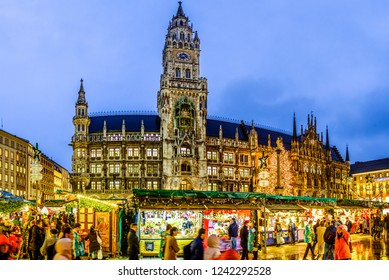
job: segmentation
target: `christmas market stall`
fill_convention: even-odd
[[[179,231],[177,238],[180,249],[179,255],[182,255],[182,248],[196,237],[199,229],[203,227],[207,229],[208,234],[216,233],[220,238],[222,248],[229,248],[228,237],[226,230],[230,222],[232,217],[236,218],[239,224],[243,224],[244,219],[253,221],[256,225],[256,219],[253,213],[259,209],[263,195],[256,193],[211,192],[207,191],[155,190],[145,190],[135,189],[133,192],[132,207],[138,211],[137,218],[140,241],[140,252],[142,256],[160,256],[161,248],[161,234],[166,228],[167,224],[178,227]]]
[[[330,219],[330,216],[336,203],[336,199],[332,198],[322,198],[298,196],[288,196],[266,195],[266,203],[267,219],[266,229],[267,233],[266,244],[269,245],[275,244],[275,240],[274,227],[277,219],[282,228],[282,235],[284,243],[290,243],[290,234],[288,230],[290,222],[294,223],[296,228],[295,239],[297,241],[304,241],[304,229],[309,220],[313,219],[315,221],[319,219]],[[264,227],[260,228],[263,232]]]
[[[0,216],[1,220],[0,227],[0,232],[4,234],[8,234],[13,249],[12,254],[14,259],[18,259],[22,257],[24,252],[23,248],[28,246],[26,245],[28,222],[29,220],[36,211],[32,206],[32,202],[26,200],[21,197],[16,196],[9,192],[2,190],[0,192]]]
[[[334,209],[334,213],[335,219],[340,220],[345,225],[348,218],[352,223],[352,227],[350,233],[365,233],[370,232],[370,226],[373,221],[371,220],[373,216],[381,216],[383,212],[384,204],[376,201],[361,200],[345,199],[339,199]]]
[[[119,205],[111,200],[103,200],[78,194],[71,200],[65,203],[66,211],[66,215],[73,215],[76,223],[77,222],[81,224],[81,228],[80,237],[86,237],[91,227],[94,226],[101,236],[102,242],[102,250],[105,255],[111,255],[115,256],[119,250]],[[85,251],[88,252],[88,240],[85,244]],[[118,203],[122,203],[119,199]]]

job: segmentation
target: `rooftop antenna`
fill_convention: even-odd
[[[3,118],[1,116],[1,129],[3,129]]]

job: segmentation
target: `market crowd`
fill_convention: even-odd
[[[304,229],[304,241],[306,244],[306,249],[302,260],[306,260],[310,251],[312,260],[350,260],[352,256],[352,244],[351,233],[358,233],[365,234],[370,233],[374,240],[379,239],[384,239],[387,243],[388,239],[389,223],[389,215],[385,214],[384,216],[377,215],[373,215],[370,217],[361,217],[361,219],[357,221],[352,221],[347,217],[343,224],[340,218],[334,219],[329,221],[317,219],[313,226],[313,220],[310,220]]]
[[[94,226],[91,226],[88,233],[81,231],[81,224],[74,222],[74,216],[63,213],[56,215],[52,215],[49,220],[48,216],[38,215],[34,216],[23,224],[21,219],[16,212],[11,219],[6,219],[0,218],[0,260],[28,259],[33,260],[80,260],[81,257],[89,259],[103,259],[102,244],[101,236]]]

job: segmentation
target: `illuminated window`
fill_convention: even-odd
[[[128,157],[139,157],[139,148],[128,148]]]
[[[230,178],[230,179],[234,177],[234,169],[230,167],[228,168],[225,167],[223,171],[224,171],[224,175],[226,178]]]
[[[192,155],[191,154],[191,150],[190,148],[186,146],[182,146],[180,149],[180,152],[182,156]]]
[[[210,160],[217,161],[218,159],[218,152],[216,151],[207,151],[207,159]]]
[[[209,166],[207,167],[208,173],[208,175],[211,176],[217,176],[217,167],[213,166]]]
[[[146,153],[147,157],[157,157],[158,155],[158,149],[156,148],[147,148]]]
[[[208,191],[217,191],[218,190],[218,186],[217,183],[208,183]]]
[[[223,154],[224,162],[229,163],[233,163],[233,155],[234,157],[233,153],[225,153]]]
[[[139,174],[139,165],[137,164],[128,164],[128,174],[131,175]]]
[[[109,171],[111,174],[114,173],[119,173],[120,171],[120,164],[110,164],[109,167]]]
[[[248,178],[250,176],[250,172],[249,169],[240,169],[240,176],[243,178]]]

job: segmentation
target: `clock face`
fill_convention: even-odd
[[[190,59],[190,55],[188,53],[184,52],[180,52],[178,53],[177,54],[177,58],[181,60],[188,60]]]

